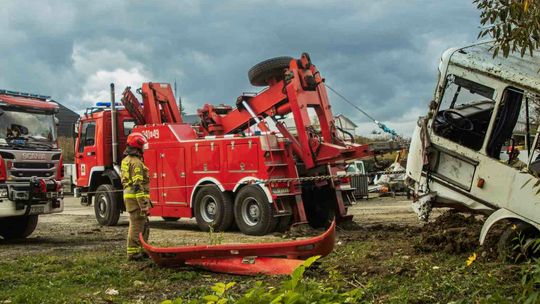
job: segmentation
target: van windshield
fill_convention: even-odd
[[[495,102],[493,99],[494,93],[494,89],[479,83],[453,75],[448,75],[445,88],[437,114],[433,122],[433,128],[436,134],[458,143],[466,147],[476,150],[481,148],[484,141],[489,123],[494,110]]]

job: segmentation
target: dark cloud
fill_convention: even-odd
[[[143,81],[178,81],[179,90],[190,113],[205,102],[230,103],[243,91],[254,91],[247,81],[247,71],[253,64],[270,57],[286,55],[295,56],[306,50],[331,85],[377,118],[399,128],[405,133],[410,131],[417,115],[423,113],[432,94],[439,56],[446,48],[475,41],[479,15],[470,0],[450,1],[253,1],[65,1],[4,1],[0,9],[0,55],[0,87],[50,95],[71,108],[80,110],[98,100],[107,98],[108,83],[114,81],[119,86],[130,85],[137,87]],[[345,113],[369,131],[366,118],[331,94],[335,113]]]

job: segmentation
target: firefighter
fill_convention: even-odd
[[[151,203],[149,193],[149,175],[148,170],[144,163],[143,155],[143,151],[147,141],[144,135],[140,133],[131,133],[127,139],[127,145],[121,165],[122,184],[124,189],[123,193],[123,197],[126,209],[129,214],[129,229],[127,239],[127,252],[128,260],[140,260],[147,257],[139,241],[139,234],[142,232],[146,240],[149,232],[148,227],[148,214]]]

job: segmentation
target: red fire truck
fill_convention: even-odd
[[[122,101],[124,107],[117,109],[112,89],[110,106],[89,108],[80,120],[78,138],[76,143],[77,190],[83,204],[89,205],[93,203],[97,220],[101,225],[115,225],[123,208],[119,168],[119,155],[125,148],[126,137],[132,131],[144,133],[149,143],[144,158],[151,175],[150,195],[154,206],[149,214],[169,220],[195,217],[200,229],[223,231],[235,225],[245,234],[262,235],[278,230],[285,230],[292,224],[308,223],[315,227],[322,226],[334,215],[340,221],[350,219],[346,208],[354,199],[349,179],[345,175],[346,160],[370,156],[372,152],[367,145],[358,145],[344,139],[335,123],[322,77],[305,52],[300,59],[278,57],[264,61],[252,67],[248,73],[251,84],[267,88],[256,94],[241,94],[233,106],[205,104],[198,112],[200,122],[196,127],[183,122],[170,85],[162,83],[144,83],[138,92],[142,95],[142,105],[128,87],[123,93]],[[294,132],[282,121],[288,113],[294,120]]]
[[[56,120],[55,115],[58,111],[58,105],[46,96],[4,90],[0,90],[0,236],[7,239],[28,237],[36,227],[39,215],[44,214],[61,212],[63,208],[61,182],[63,174],[62,156],[56,138]]]

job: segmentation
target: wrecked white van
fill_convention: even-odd
[[[538,139],[540,120],[540,52],[535,52],[532,57],[527,53],[523,58],[516,54],[510,54],[508,58],[499,57],[493,58],[489,42],[466,47],[450,49],[443,54],[439,67],[439,75],[434,97],[427,116],[420,118],[413,134],[406,168],[407,182],[415,198],[413,207],[421,219],[427,220],[433,207],[451,207],[463,211],[472,211],[488,215],[480,235],[481,245],[494,223],[504,219],[512,220],[513,224],[502,236],[499,243],[509,246],[516,234],[527,235],[527,241],[538,235],[540,227],[540,144]]]

